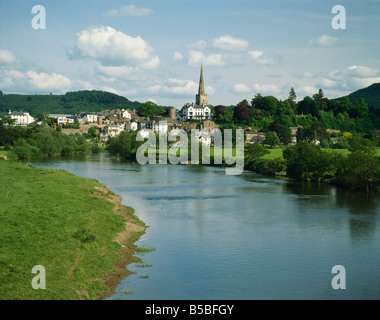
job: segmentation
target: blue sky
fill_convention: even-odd
[[[280,99],[286,99],[291,87],[295,88],[298,99],[314,94],[321,87],[329,98],[338,97],[380,81],[380,0],[347,1],[271,0],[260,1],[244,0],[207,0],[183,1],[179,0],[91,1],[70,1],[49,0],[35,2],[31,0],[0,0],[0,90],[9,93],[48,93],[61,94],[68,91],[87,90],[106,90],[142,102],[150,100],[162,105],[172,105],[179,108],[185,103],[194,101],[198,85],[200,66],[202,62],[209,104],[235,104],[244,99],[250,100],[258,93],[275,96]],[[43,5],[46,10],[46,29],[32,29],[32,6]],[[336,15],[330,11],[337,4],[344,6],[346,13],[346,29],[333,30],[331,22]]]

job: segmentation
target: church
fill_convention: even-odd
[[[177,115],[176,120],[180,121],[184,121],[192,119],[199,120],[207,120],[211,119],[211,108],[207,104],[207,95],[205,92],[205,88],[203,76],[203,66],[201,66],[201,69],[199,85],[198,94],[196,95],[196,99],[195,103],[189,103],[185,104]]]

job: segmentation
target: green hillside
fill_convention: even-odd
[[[50,113],[57,113],[74,114],[80,111],[99,111],[107,109],[111,110],[116,108],[133,109],[139,110],[140,102],[133,102],[124,97],[108,92],[92,90],[94,91],[87,91],[69,92],[63,95],[39,95],[3,94],[0,90],[0,115],[6,113],[10,110],[29,112],[35,116],[41,115],[45,112]]]
[[[351,102],[354,102],[360,98],[366,99],[365,100],[369,106],[372,106],[377,109],[380,109],[380,83],[375,83],[370,86],[369,87],[358,90],[352,93],[347,96]],[[335,100],[339,100],[343,98],[339,98]]]

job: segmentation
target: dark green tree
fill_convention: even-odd
[[[277,133],[273,131],[270,131],[266,133],[266,138],[265,136],[264,144],[267,144],[272,148],[279,144],[280,142],[279,137],[278,139]]]

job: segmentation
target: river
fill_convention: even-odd
[[[154,247],[154,251],[137,254],[144,262],[129,265],[127,269],[137,272],[123,279],[110,299],[167,300],[204,300],[303,299],[380,299],[380,221],[379,196],[369,199],[362,193],[352,192],[321,184],[310,184],[265,177],[256,173],[246,171],[237,176],[227,176],[223,168],[180,165],[142,165],[121,160],[105,154],[88,154],[29,162],[34,166],[59,169],[64,169],[81,177],[94,178],[123,198],[123,204],[134,207],[137,216],[149,226],[137,244],[143,247]],[[338,278],[340,284],[345,283],[345,289],[334,289],[331,284]],[[332,273],[332,268],[337,265],[344,266],[339,273]]]

